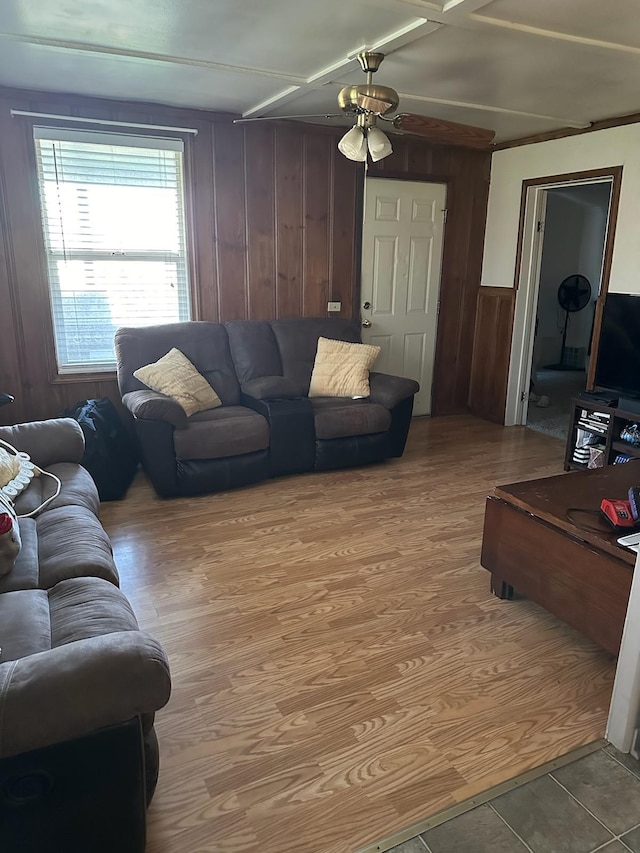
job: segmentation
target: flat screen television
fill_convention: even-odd
[[[606,299],[603,315],[595,380],[597,386],[616,391],[628,397],[640,397],[640,295],[609,293]]]

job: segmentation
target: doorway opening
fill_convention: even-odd
[[[571,413],[571,401],[580,391],[593,388],[602,312],[608,289],[623,168],[617,167],[531,179],[523,182],[515,284],[516,293],[505,419],[505,425],[523,425],[563,440],[567,438]]]
[[[602,182],[546,189],[546,206],[543,229],[537,302],[534,319],[534,340],[526,421],[526,427],[565,440],[569,430],[573,398],[581,391],[586,389],[596,306],[601,289],[604,252],[612,186],[610,179]]]

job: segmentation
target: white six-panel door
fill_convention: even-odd
[[[373,370],[414,378],[420,383],[421,389],[415,400],[414,414],[429,414],[431,409],[431,393],[435,348],[446,197],[446,185],[375,178],[367,178],[365,184],[365,194],[361,286],[361,315],[365,326],[362,330],[363,341],[381,346],[382,350]]]

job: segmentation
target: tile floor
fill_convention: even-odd
[[[501,795],[392,849],[387,853],[526,853],[593,853],[598,850],[604,853],[640,853],[640,762],[608,746]]]

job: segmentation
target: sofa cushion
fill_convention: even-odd
[[[121,328],[116,333],[115,339],[119,388],[122,394],[137,390],[142,390],[146,387],[133,374],[135,370],[159,359],[173,347],[180,350],[214,389],[224,405],[237,405],[240,401],[240,389],[230,352],[227,332],[223,324],[199,321],[190,321],[185,323],[168,324],[139,328]]]
[[[111,546],[106,533],[95,515],[83,507],[71,506],[57,508],[44,513],[36,519],[40,576],[39,587],[48,589],[60,581],[75,577],[100,577],[117,585],[118,575],[113,558]]]
[[[316,397],[311,400],[314,412],[314,418],[316,438],[324,440],[384,432],[388,430],[391,422],[391,417],[389,411],[381,405],[362,400],[353,400],[342,398],[324,398]]]
[[[105,580],[94,578],[76,578],[59,583],[50,590],[17,590],[0,595],[0,663],[15,660],[73,642],[116,632],[138,630],[138,625],[131,606],[120,590]]]
[[[51,465],[46,469],[61,480],[61,493],[42,511],[46,512],[62,506],[82,506],[96,516],[99,510],[99,498],[96,486],[90,474],[82,467],[76,463],[70,462],[64,462]],[[36,510],[45,500],[55,493],[56,485],[50,478],[41,476],[33,479],[29,486],[18,498],[15,503],[16,512],[20,515],[25,515]]]
[[[56,647],[72,642],[125,630],[138,630],[138,624],[131,606],[126,598],[117,587],[100,579],[92,578],[77,578],[60,582],[48,591],[48,601],[51,629],[51,646]]]
[[[108,537],[95,515],[84,507],[70,506],[46,511],[34,519],[20,519],[20,528],[23,546],[12,571],[0,579],[0,592],[24,589],[49,589],[61,581],[76,577],[101,578],[117,586],[119,579]]]
[[[13,425],[15,426],[0,427],[0,438],[6,441],[19,450],[27,453],[35,464],[47,469],[53,464],[62,461],[80,463],[83,457],[85,445],[83,432],[77,421],[71,418],[59,418]]]
[[[230,350],[240,384],[264,376],[282,376],[282,363],[277,342],[270,324],[266,321],[246,320],[225,322],[225,327],[228,333]]]
[[[189,417],[198,412],[218,407],[222,404],[217,393],[182,352],[174,347],[158,360],[134,371],[134,376],[151,389],[170,398],[179,404]]]
[[[370,393],[369,382],[369,372],[380,352],[380,346],[340,341],[319,337],[316,356],[310,383],[309,397],[325,397],[368,398]]]
[[[40,590],[20,590],[0,594],[0,664],[43,651],[48,650],[51,646],[50,622],[47,592]]]
[[[265,449],[269,446],[269,428],[267,420],[261,415],[247,408],[240,406],[227,406],[199,413],[191,417],[186,429],[175,429],[173,437],[176,457],[181,460],[212,459],[230,457],[254,452]]]
[[[283,375],[291,379],[297,388],[301,388],[301,394],[306,394],[308,390],[316,354],[319,337],[348,341],[356,343],[360,342],[360,332],[358,324],[354,321],[341,318],[296,318],[270,321],[277,342],[282,362]]]

